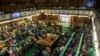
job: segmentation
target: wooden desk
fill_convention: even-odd
[[[49,36],[48,38],[48,36],[44,38],[41,38],[35,43],[40,44],[51,47],[59,37],[59,36],[52,37],[54,36]]]

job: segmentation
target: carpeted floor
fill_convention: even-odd
[[[25,55],[26,56],[33,56],[33,55],[35,51],[34,47],[28,51]]]

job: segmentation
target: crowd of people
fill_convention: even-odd
[[[25,56],[25,53],[32,48],[33,48],[34,45],[35,52],[34,52],[33,56],[59,56],[61,52],[62,52],[65,47],[65,46],[69,40],[73,32],[67,32],[62,34],[62,32],[61,32],[57,35],[59,35],[59,38],[55,45],[51,48],[49,46],[45,46],[37,44],[34,43],[38,40],[39,40],[39,37],[40,39],[43,35],[44,34],[48,33],[47,28],[47,26],[45,22],[40,21],[38,24],[37,24],[33,22],[29,22],[25,23],[27,22],[20,24],[16,23],[12,23],[6,26],[1,28],[0,33],[0,56]],[[90,52],[91,53],[92,51],[90,50],[93,50],[92,35],[91,31],[92,27],[90,26],[86,26],[82,27],[78,28],[80,29],[74,30],[75,34],[76,35],[72,38],[71,42],[68,47],[64,53],[64,56],[75,56],[75,52],[76,53],[80,38],[82,33],[84,33],[84,37],[82,42],[81,51],[80,50],[79,56],[91,56]],[[57,32],[53,33],[53,34],[57,34],[55,33]]]
[[[39,39],[42,35],[46,33],[46,28],[44,22],[39,22],[41,23],[37,24],[33,22],[27,22],[23,23],[20,23],[22,24],[16,23],[14,23],[8,24],[4,26],[0,29],[1,33],[0,31],[0,56],[20,56],[25,55],[25,51],[26,52],[30,49],[31,49],[34,44],[35,41]],[[41,24],[43,25],[40,25]]]

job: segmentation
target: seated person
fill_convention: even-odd
[[[7,51],[9,54],[9,56],[15,56],[14,50],[9,47],[8,47]]]

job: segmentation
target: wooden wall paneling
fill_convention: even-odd
[[[92,19],[89,19],[89,24],[92,24]]]
[[[70,26],[72,26],[72,23],[73,21],[71,16],[70,22]]]
[[[80,16],[79,18],[79,22],[80,26],[82,26],[84,22],[84,18],[83,20]]]
[[[74,26],[77,26],[77,18],[78,20],[77,16],[74,16]]]
[[[86,17],[80,17],[80,18],[82,22],[82,24],[87,24],[87,22],[88,18]]]
[[[60,15],[57,15],[58,19],[58,22],[60,22]]]
[[[85,19],[84,23],[87,24],[88,24],[89,20],[88,18],[83,18]]]
[[[49,20],[53,20],[53,15],[49,15]]]
[[[41,20],[41,15],[38,15],[37,18],[39,20]]]
[[[76,22],[75,22],[77,27],[78,26],[81,24],[79,24],[79,20],[80,20],[78,16],[76,16]]]
[[[60,16],[59,15],[55,15],[56,18],[55,19],[56,21],[60,22]]]
[[[74,26],[74,16],[71,16],[71,25]]]
[[[48,19],[48,15],[44,17],[46,18],[46,21]]]
[[[74,17],[72,17],[73,21],[72,22],[74,27],[75,24]]]
[[[71,23],[70,21],[72,27],[73,25],[73,17],[71,15]]]
[[[92,24],[92,19],[87,18],[89,19],[87,19],[87,24]]]
[[[87,18],[86,19],[86,24],[91,24],[90,21],[91,23],[91,19]]]
[[[79,16],[73,16],[71,19],[71,24],[75,26],[80,26],[84,24],[85,24],[85,23],[87,19],[88,18],[77,17]]]
[[[87,23],[87,19],[84,17],[80,19],[83,19],[83,25]]]
[[[76,26],[76,19],[74,15],[73,20],[74,26]]]
[[[78,22],[80,26],[82,22],[82,21],[78,16],[79,21]]]
[[[53,18],[53,16],[51,15],[46,15],[47,19],[48,20],[52,20]]]
[[[80,26],[81,24],[80,23],[81,19],[77,16],[77,25]]]

